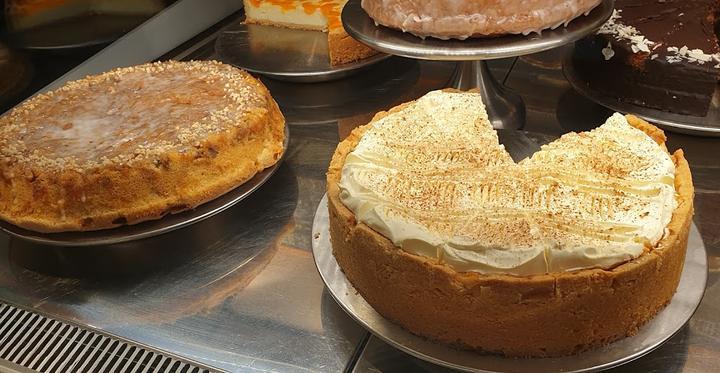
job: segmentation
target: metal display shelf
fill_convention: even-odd
[[[207,219],[163,235],[95,248],[38,245],[0,233],[0,302],[87,329],[115,337],[198,366],[233,372],[332,372],[403,371],[448,372],[445,368],[418,359],[373,336],[338,306],[316,270],[312,252],[312,219],[325,191],[325,176],[329,160],[339,140],[357,126],[367,123],[374,113],[417,98],[429,91],[446,87],[455,70],[455,63],[390,58],[352,77],[313,85],[265,80],[287,119],[292,135],[283,162],[265,184],[234,206]],[[720,170],[717,166],[717,143],[709,139],[670,133],[668,146],[672,150],[683,146],[691,165],[696,187],[695,222],[705,244],[709,268],[706,294],[689,323],[658,349],[624,366],[629,371],[715,371],[720,357],[720,230],[720,216],[717,211]],[[219,59],[215,47],[219,33],[243,20],[235,0],[202,1],[184,0],[169,9],[170,19],[159,16],[104,50],[65,78],[77,77],[123,65],[161,59]],[[579,96],[564,79],[558,60],[551,56],[546,68],[530,65],[521,58],[513,65],[504,60],[487,62],[493,76],[508,75],[507,84],[527,103],[527,129],[533,133],[518,142],[544,144],[567,130],[590,128],[608,117],[603,108]],[[72,352],[74,344],[58,344],[55,353]],[[108,344],[105,356],[126,356]],[[0,361],[0,370],[17,369],[12,363]],[[37,316],[29,315],[24,325],[32,329]],[[61,341],[73,339],[73,333],[55,335]],[[516,139],[511,133],[502,143]],[[52,335],[53,329],[47,328],[44,335]]]

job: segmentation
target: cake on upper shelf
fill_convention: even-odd
[[[483,37],[510,34],[527,34],[566,24],[576,17],[589,12],[602,2],[599,0],[536,0],[532,1],[510,0],[479,0],[475,1],[457,0],[362,0],[362,7],[378,24],[411,33],[420,37],[430,36],[441,39],[465,39],[469,37]]]
[[[715,28],[720,4],[714,0],[616,0],[615,5],[616,9],[612,17],[596,34],[577,42],[573,58],[573,65],[579,76],[594,90],[623,102],[685,115],[705,116],[707,112],[720,75],[720,50]]]
[[[331,65],[339,65],[357,61],[374,55],[378,52],[357,41],[348,35],[344,29],[340,18],[341,12],[347,0],[243,0],[246,14],[246,23],[266,25],[327,32],[328,36],[328,51]]]

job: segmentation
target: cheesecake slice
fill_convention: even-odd
[[[331,65],[339,65],[357,61],[377,54],[377,52],[352,38],[344,30],[340,17],[342,9],[348,0],[243,0],[246,14],[246,23],[266,25],[324,32],[328,33],[328,48]]]

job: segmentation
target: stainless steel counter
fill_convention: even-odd
[[[306,85],[264,80],[284,112],[290,125],[291,140],[284,163],[273,177],[253,195],[227,211],[195,225],[167,235],[141,241],[104,247],[74,249],[32,246],[0,234],[0,300],[103,331],[221,369],[231,371],[329,372],[348,371],[445,371],[389,347],[353,322],[332,300],[316,272],[311,253],[311,226],[313,214],[325,190],[325,172],[336,143],[354,127],[365,123],[376,112],[445,86],[453,71],[452,63],[418,62],[394,57],[359,75],[339,81]],[[669,148],[684,147],[696,182],[696,221],[705,242],[711,267],[704,301],[690,323],[658,351],[617,370],[715,372],[720,356],[720,216],[720,141],[669,133]],[[506,84],[524,97],[527,107],[527,129],[540,143],[570,130],[585,130],[600,124],[609,112],[574,93],[564,79],[559,67],[561,50],[523,57],[514,67],[509,60],[493,61],[491,67],[499,79],[511,68]],[[166,58],[200,59],[215,58],[212,33],[192,40],[168,54]]]

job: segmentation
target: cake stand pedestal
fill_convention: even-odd
[[[505,88],[493,78],[486,63],[487,60],[512,57],[535,53],[558,47],[575,41],[597,30],[612,15],[614,0],[605,0],[588,14],[572,21],[565,27],[559,27],[554,30],[545,30],[541,34],[521,35],[511,35],[493,38],[479,38],[463,40],[442,40],[429,37],[424,39],[392,29],[377,25],[361,7],[361,0],[350,0],[343,9],[342,20],[347,33],[356,39],[379,51],[389,54],[416,59],[459,62],[449,86],[463,90],[476,89],[480,91],[488,113],[495,128],[516,129],[523,128],[525,121],[525,107],[521,97]]]

